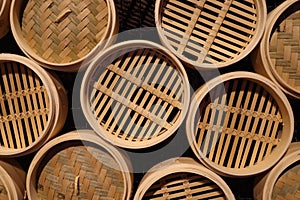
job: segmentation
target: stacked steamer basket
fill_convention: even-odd
[[[0,104],[1,108],[0,119],[0,132],[1,136],[0,143],[1,146],[0,151],[0,156],[19,156],[31,153],[35,151],[40,147],[48,140],[59,132],[64,125],[67,115],[68,105],[66,92],[63,86],[56,77],[47,72],[42,68],[32,61],[24,57],[12,54],[0,54]]]
[[[10,28],[9,19],[9,10],[11,2],[11,0],[0,0],[0,39],[5,36],[8,32]]]
[[[300,72],[298,69],[300,66],[300,22],[299,24],[300,17],[300,2],[296,0],[288,0],[283,3],[274,10],[268,15],[267,25],[266,26],[264,35],[258,48],[253,55],[252,58],[254,69],[259,73],[263,74],[269,78],[288,95],[300,99]]]
[[[192,150],[202,163],[213,170],[225,176],[239,177],[254,176],[269,169],[277,163],[285,153],[291,142],[293,136],[294,126],[293,112],[286,96],[268,79],[260,75],[249,72],[231,72],[220,76],[209,81],[200,88],[195,94],[190,107],[191,108],[187,118],[187,134]]]
[[[129,200],[132,189],[131,165],[126,156],[110,144],[99,138],[93,131],[87,130],[81,130],[67,133],[52,140],[40,149],[33,159],[28,171],[26,185],[28,197],[33,200],[38,199],[104,199]]]
[[[86,72],[83,81],[80,94],[82,107],[85,115],[89,123],[99,135],[107,139],[114,144],[126,148],[139,149],[153,146],[161,142],[172,135],[178,128],[181,124],[187,112],[190,98],[187,76],[183,67],[177,58],[171,54],[168,50],[159,45],[152,42],[140,40],[133,40],[113,45],[97,57]]]
[[[16,41],[23,52],[44,67],[55,70],[64,71],[76,71],[81,67],[87,66],[91,61],[95,53],[96,53],[112,43],[113,35],[118,29],[116,22],[116,14],[114,4],[112,0],[95,0],[91,1],[71,0],[62,2],[57,0],[49,1],[30,0],[28,1],[12,0],[10,20],[12,32]]]
[[[155,8],[155,21],[158,33],[163,44],[188,65],[200,69],[210,69],[228,66],[240,60],[250,53],[259,41],[262,35],[264,29],[266,16],[266,8],[265,1],[259,0],[253,0],[239,1],[235,0],[217,1],[211,0],[201,1],[193,0],[189,1],[181,0],[157,0]]]

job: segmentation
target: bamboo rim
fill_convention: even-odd
[[[239,71],[225,74],[213,79],[198,89],[192,99],[190,108],[199,108],[200,105],[205,96],[214,88],[221,83],[231,80],[236,79],[244,79],[256,83],[261,86],[269,93],[276,102],[282,114],[282,120],[284,125],[281,134],[285,136],[280,138],[280,142],[278,144],[275,149],[272,150],[271,154],[266,157],[261,161],[254,165],[243,168],[231,168],[219,165],[213,162],[205,155],[201,151],[198,146],[195,136],[195,127],[198,122],[195,122],[195,116],[197,116],[197,109],[190,109],[187,118],[186,125],[186,129],[188,140],[194,153],[197,157],[203,164],[219,174],[224,176],[239,177],[244,177],[253,176],[261,173],[269,169],[277,163],[287,150],[289,145],[292,141],[294,124],[293,117],[293,112],[288,100],[281,90],[274,85],[270,80],[258,74],[250,72],[237,72]]]
[[[44,157],[47,153],[49,151],[56,146],[60,145],[61,143],[66,142],[70,143],[73,141],[80,141],[84,144],[88,142],[95,144],[106,150],[115,160],[118,164],[122,172],[124,183],[124,192],[123,199],[129,200],[131,195],[132,187],[132,182],[133,178],[131,173],[132,169],[131,163],[126,156],[117,149],[97,136],[94,131],[88,130],[79,130],[75,131],[72,131],[55,138],[47,143],[37,152],[30,165],[28,171],[26,180],[26,184],[27,194],[30,199],[38,199],[38,194],[36,190],[36,182],[38,174],[37,173],[39,167],[40,167]]]
[[[181,124],[187,112],[190,95],[189,94],[189,84],[187,76],[185,70],[179,60],[165,48],[155,43],[149,41],[143,40],[132,40],[116,44],[107,49],[96,57],[89,67],[85,73],[83,78],[83,82],[81,86],[80,95],[81,106],[84,114],[89,123],[96,132],[102,137],[112,143],[116,145],[121,147],[134,149],[145,148],[155,145],[163,141],[172,135],[178,128]],[[95,117],[90,107],[89,99],[90,97],[89,91],[89,87],[94,84],[90,82],[93,80],[93,75],[100,73],[95,71],[100,69],[102,73],[114,58],[111,58],[111,54],[117,55],[116,52],[119,52],[118,56],[136,49],[142,49],[145,48],[155,49],[168,56],[171,60],[180,74],[183,84],[183,90],[184,92],[182,109],[180,115],[170,131],[165,132],[154,138],[150,140],[146,140],[140,141],[136,143],[119,138],[107,132],[104,127],[101,126]]]
[[[239,55],[232,60],[218,63],[207,64],[194,61],[188,58],[181,53],[180,53],[171,45],[166,36],[162,27],[161,12],[163,6],[163,2],[170,0],[156,0],[155,11],[155,22],[158,33],[161,41],[163,45],[169,49],[173,53],[181,59],[189,67],[200,69],[210,69],[221,68],[229,66],[241,60],[247,56],[256,46],[260,40],[264,32],[266,22],[267,14],[267,10],[265,1],[259,0],[254,0],[256,6],[257,14],[257,19],[255,25],[257,25],[255,32],[251,40]],[[202,9],[200,5],[204,2],[200,3],[198,7],[195,2],[195,6],[201,10]],[[205,54],[209,53],[204,50],[201,54]],[[230,8],[230,1],[228,1],[229,6]],[[180,13],[180,9],[176,11]],[[220,27],[223,22],[220,22]],[[242,16],[244,14],[239,14]]]
[[[1,21],[0,28],[0,39],[8,33],[10,28],[9,19],[9,12],[11,1],[12,0],[0,0],[0,23]]]
[[[133,199],[138,200],[142,199],[147,191],[154,183],[163,178],[169,175],[179,173],[190,173],[204,177],[215,183],[222,191],[226,197],[226,199],[235,199],[233,194],[229,187],[223,179],[216,174],[200,164],[191,158],[183,157],[178,158],[172,158],[168,160],[162,162],[156,165],[149,170],[142,179],[138,187]]]
[[[115,6],[113,0],[106,0],[108,12],[108,25],[105,31],[104,35],[98,43],[88,54],[77,60],[71,62],[63,63],[58,63],[50,62],[44,59],[40,56],[35,53],[31,49],[22,35],[21,25],[20,21],[22,12],[22,5],[25,0],[12,0],[10,11],[10,19],[11,29],[14,37],[19,47],[25,55],[35,61],[40,65],[47,68],[54,70],[69,72],[75,72],[82,69],[86,68],[93,59],[96,54],[106,48],[113,43],[115,39],[113,36],[118,31],[117,20],[117,16]]]
[[[62,101],[55,83],[54,83],[47,72],[35,63],[27,58],[18,55],[10,54],[0,54],[0,63],[7,62],[16,62],[21,64],[25,67],[27,67],[35,73],[40,79],[44,85],[46,89],[48,95],[49,101],[49,116],[47,121],[47,125],[45,127],[43,131],[37,139],[30,145],[24,148],[20,149],[14,149],[2,147],[0,149],[0,154],[3,156],[18,156],[27,154],[31,153],[36,150],[43,145],[44,142],[58,132],[62,127],[66,117],[67,111],[61,112],[65,106],[61,102],[67,103],[66,100],[66,96],[63,97],[64,101]]]

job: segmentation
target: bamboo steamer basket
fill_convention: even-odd
[[[300,65],[300,18],[300,2],[297,0],[287,0],[272,11],[268,16],[265,31],[259,46],[252,55],[252,60],[255,71],[268,77],[287,94],[291,97],[300,99],[300,73],[298,69]]]
[[[27,192],[29,199],[108,199],[113,199],[117,200],[130,199],[133,178],[131,172],[131,166],[130,162],[124,154],[113,146],[103,140],[91,130],[81,130],[67,133],[54,139],[49,142],[39,150],[33,159],[28,171],[26,183]]]
[[[26,55],[34,60],[44,67],[54,70],[72,72],[78,71],[82,66],[82,69],[86,67],[97,53],[110,45],[113,41],[113,36],[118,30],[116,13],[113,0],[93,0],[89,1],[73,0],[68,0],[63,2],[56,0],[43,1],[35,0],[12,0],[10,19],[12,32],[15,39],[20,48]]]
[[[155,22],[161,42],[189,66],[198,69],[213,69],[228,66],[235,63],[245,57],[252,51],[259,41],[263,33],[267,14],[265,1],[261,0],[253,0],[239,1],[235,0],[219,1],[208,0],[204,1],[192,0],[188,1],[182,0],[156,0],[155,13]]]
[[[22,156],[33,152],[40,148],[44,143],[60,131],[63,126],[67,116],[68,104],[66,92],[63,86],[57,78],[46,71],[28,58],[12,54],[0,54],[0,70],[1,74],[0,83],[0,104],[1,108],[0,119],[0,156]]]
[[[167,160],[155,166],[148,172],[146,174],[141,181],[134,196],[134,200],[147,199],[216,199],[228,199],[233,200],[235,198],[232,192],[224,180],[216,174],[190,158],[184,157],[180,157]]]
[[[82,109],[89,123],[98,134],[112,143],[121,147],[134,149],[147,148],[157,144],[161,142],[173,134],[181,124],[187,112],[188,108],[190,95],[188,79],[185,71],[179,60],[165,48],[153,42],[142,40],[133,40],[114,45],[99,55],[89,67],[84,75],[80,94]]]
[[[268,79],[258,74],[250,72],[232,72],[220,76],[211,80],[197,90],[191,103],[186,125],[188,140],[193,151],[203,164],[221,175],[235,177],[244,177],[256,175],[267,170],[276,164],[286,151],[292,139],[294,128],[294,123],[293,112],[288,100],[282,91],[278,88]]]
[[[300,172],[300,142],[291,144],[288,151],[278,164],[273,168],[255,185],[254,190],[254,195],[255,199],[265,199],[284,200],[288,199],[291,200],[295,200],[300,198],[300,180],[299,176]]]
[[[26,173],[16,161],[11,159],[1,159],[0,162],[0,199],[3,200],[11,200],[24,199],[25,193],[25,185]]]
[[[0,0],[0,39],[8,33],[10,29],[9,16],[9,12],[10,8],[11,0]]]

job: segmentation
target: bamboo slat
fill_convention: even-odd
[[[228,66],[242,59],[252,51],[259,41],[262,36],[265,24],[267,11],[265,1],[255,0],[248,1],[234,0],[226,1],[200,0],[193,0],[189,1],[181,0],[156,0],[155,13],[155,20],[157,29],[162,43],[182,60],[190,66],[202,69],[211,69],[217,67],[223,67]]]
[[[187,133],[189,141],[193,151],[203,164],[222,175],[229,176],[253,176],[272,167],[283,155],[288,147],[293,135],[293,114],[289,102],[284,94],[270,81],[260,75],[249,72],[233,72],[219,76],[208,82],[197,91],[192,101],[187,119]]]
[[[166,49],[161,46],[147,41],[139,40],[135,40],[114,45],[102,54],[98,56],[85,74],[81,88],[81,102],[85,116],[95,131],[116,145],[128,148],[143,148],[152,146],[162,141],[174,133],[181,123],[187,111],[189,100],[188,80],[183,67],[176,57],[169,53]]]
[[[300,3],[296,0],[289,0],[284,2],[280,5],[268,15],[267,22],[264,35],[257,49],[253,54],[252,59],[253,64],[256,71],[268,77],[288,95],[295,98],[300,98],[300,73],[298,69],[300,65]]]
[[[61,71],[76,71],[90,63],[95,53],[112,44],[112,36],[118,29],[116,22],[116,16],[114,4],[113,0],[83,0],[69,0],[64,2],[53,0],[46,1],[32,0],[26,1],[12,0],[12,10],[10,18],[11,22],[12,30],[15,39],[23,52],[44,67]]]
[[[173,158],[160,163],[149,170],[145,175],[141,181],[134,196],[134,200],[147,199],[155,200],[168,199],[236,199],[227,184],[216,174],[190,158],[182,157],[180,158]]]
[[[0,108],[1,106],[0,119],[1,134],[0,141],[0,155],[5,156],[18,156],[27,154],[36,150],[49,138],[55,135],[63,126],[66,119],[67,111],[67,100],[66,93],[62,85],[51,75],[29,59],[17,55],[9,54],[0,54],[0,71],[1,75],[0,82]]]
[[[80,130],[67,133],[50,141],[38,151],[33,159],[28,171],[26,186],[29,199],[113,199],[117,200],[130,199],[132,187],[132,182],[131,165],[127,157],[114,147],[100,138],[93,131],[87,130]]]

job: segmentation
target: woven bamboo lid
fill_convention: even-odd
[[[189,88],[188,79],[184,69],[178,59],[167,50],[161,46],[150,41],[138,40],[134,40],[117,44],[108,49],[98,56],[85,73],[81,87],[81,103],[85,116],[95,131],[100,135],[114,144],[126,148],[144,148],[152,146],[164,140],[174,133],[181,124],[186,114],[189,103]]]
[[[300,2],[297,0],[287,0],[270,13],[268,17],[264,35],[260,44],[259,48],[254,55],[252,59],[253,61],[255,70],[267,76],[271,79],[287,94],[296,98],[300,98],[300,72],[298,69],[300,66]]]
[[[203,1],[193,0],[188,1],[184,0],[156,0],[155,14],[156,26],[160,37],[163,44],[187,64],[197,68],[210,69],[228,66],[240,60],[250,53],[259,41],[263,33],[267,13],[266,8],[265,1],[261,0],[247,0],[243,1],[237,0],[228,0],[224,1],[204,0]]]
[[[234,200],[235,198],[230,189],[223,179],[213,172],[209,170],[192,159],[190,158],[180,157],[182,158],[173,158],[160,163],[149,170],[142,179],[133,200],[148,199],[216,199],[227,199]]]
[[[265,200],[269,199],[276,200],[284,199],[295,200],[300,198],[300,180],[299,176],[300,172],[300,143],[296,142],[291,144],[287,152],[283,158],[279,162],[276,166],[257,183],[254,188],[254,195],[256,199],[261,199]]]
[[[87,65],[93,57],[93,53],[97,52],[103,49],[105,45],[110,44],[110,40],[113,34],[117,29],[115,8],[112,0],[67,0],[63,1],[53,0],[42,1],[38,0],[21,1],[17,0],[13,0],[12,3],[11,21],[13,34],[18,44],[23,52],[43,66],[52,69],[62,71],[76,71],[82,65]]]
[[[0,155],[5,156],[17,156],[27,154],[36,150],[48,139],[57,133],[62,127],[66,119],[67,111],[67,99],[65,91],[62,85],[54,77],[32,61],[24,57],[11,54],[0,54],[0,104],[1,108],[0,117]]]
[[[197,90],[192,101],[187,119],[187,133],[189,142],[194,152],[201,162],[218,173],[223,175],[239,177],[252,176],[267,170],[275,164],[285,153],[292,139],[294,128],[294,123],[293,112],[286,96],[268,79],[260,75],[249,72],[233,72],[219,76],[211,80]]]
[[[0,0],[0,39],[7,34],[10,29],[9,16],[9,12],[10,8],[11,0]]]
[[[67,133],[50,141],[40,149],[33,159],[28,171],[26,186],[29,199],[115,199],[117,200],[130,199],[132,184],[132,177],[130,173],[131,165],[128,159],[117,149],[104,141],[96,135],[93,131],[85,130],[80,130]]]

